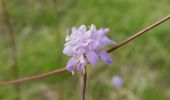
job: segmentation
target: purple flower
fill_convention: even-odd
[[[115,45],[115,42],[110,39],[107,36],[108,31],[109,33],[109,29],[107,28],[102,28],[98,30],[96,29],[95,25],[92,24],[89,30],[87,30],[85,25],[81,25],[78,29],[75,27],[73,27],[70,36],[68,33],[66,37],[66,42],[65,47],[63,51],[63,53],[69,56],[73,56],[72,57],[68,62],[66,67],[67,71],[73,72],[76,68],[77,69],[81,71],[85,69],[83,68],[89,63],[93,65],[94,66],[101,60],[102,60],[107,64],[113,63],[111,58],[106,51],[100,50],[104,47],[108,45]]]
[[[114,76],[111,81],[112,85],[115,87],[119,88],[123,86],[124,82],[122,78],[118,76]]]

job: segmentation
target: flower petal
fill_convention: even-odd
[[[106,51],[101,51],[100,54],[101,59],[107,64],[108,64],[112,63],[112,59],[108,54]]]
[[[73,27],[72,29],[72,33],[76,33],[78,31],[76,27]]]
[[[101,48],[106,46],[109,45],[115,45],[116,43],[112,40],[107,37],[104,37],[101,41]]]
[[[76,54],[81,55],[85,53],[86,51],[86,49],[82,48],[81,48],[77,50]]]
[[[81,25],[79,28],[80,31],[85,32],[86,32],[86,26],[85,25]]]
[[[68,61],[66,68],[66,70],[70,72],[74,71],[76,66],[77,60],[77,58],[73,57]]]
[[[75,27],[73,27],[72,30],[71,38],[74,40],[78,34],[81,34],[80,30]]]
[[[69,56],[73,55],[72,54],[72,51],[70,46],[68,45],[66,46],[65,47],[63,51],[63,53]]]
[[[90,28],[90,30],[92,33],[96,31],[96,27],[93,23]]]
[[[107,35],[105,34],[109,32],[109,28],[104,28],[106,29],[102,28],[100,29],[99,29],[97,33],[99,36],[102,36]]]
[[[85,65],[83,63],[79,63],[77,66],[77,68],[80,72],[81,71],[83,70]]]
[[[96,53],[92,51],[89,51],[86,56],[87,56],[88,61],[93,65],[96,65],[99,60],[100,60],[98,55],[96,55]]]
[[[98,48],[99,48],[100,44],[99,41],[94,40],[90,43],[89,47],[90,49],[94,50]]]

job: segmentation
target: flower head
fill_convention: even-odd
[[[70,36],[68,33],[66,37],[66,42],[65,47],[63,51],[63,53],[69,56],[73,56],[72,57],[68,62],[66,67],[67,71],[73,72],[72,71],[76,70],[74,69],[83,70],[85,66],[85,65],[89,63],[93,65],[93,66],[97,64],[100,60],[102,60],[107,64],[113,63],[111,58],[106,51],[100,50],[104,47],[108,45],[115,45],[115,42],[110,39],[107,36],[108,31],[109,33],[109,29],[107,28],[102,28],[98,30],[96,29],[95,25],[92,24],[89,30],[87,30],[85,25],[81,25],[79,28],[73,27]]]
[[[118,88],[122,87],[124,83],[123,79],[119,76],[114,76],[111,81],[111,82],[113,86]]]

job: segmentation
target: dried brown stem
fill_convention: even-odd
[[[124,45],[125,45],[136,38],[143,34],[159,25],[164,22],[170,19],[170,13],[169,15],[159,20],[153,24],[148,26],[148,27],[145,28],[131,36],[119,44],[108,50],[107,52],[110,53],[123,46]],[[5,81],[0,81],[0,84],[12,84],[21,83],[27,81],[38,79],[50,76],[50,75],[54,75],[62,73],[66,71],[66,70],[67,69],[63,68],[61,69],[60,69],[52,71],[42,74],[34,76],[24,78],[15,80]]]
[[[128,43],[141,35],[150,30],[154,28],[164,22],[170,19],[170,13],[169,15],[159,20],[153,24],[152,24],[147,27],[136,33],[133,34],[135,35],[130,36],[130,37],[123,41],[119,44],[112,48],[107,51],[109,53],[115,50]]]
[[[7,38],[8,43],[9,45],[10,51],[11,63],[12,61],[11,66],[14,67],[16,70],[17,68],[16,69],[17,65],[17,55],[15,42],[13,32],[12,26],[9,20],[9,19],[6,7],[3,1],[4,0],[2,0],[0,4],[1,4],[0,7],[1,5],[2,13],[2,20],[4,24],[4,28]]]
[[[17,53],[15,41],[13,31],[12,26],[10,22],[7,9],[5,5],[5,1],[4,3],[3,0],[1,0],[0,3],[0,5],[2,10],[1,14],[2,12],[2,21],[4,25],[4,29],[6,34],[9,47],[9,51],[10,61],[11,61],[10,63],[12,72],[12,76],[14,76],[14,78],[19,78],[19,68],[17,62]],[[16,91],[17,96],[16,97],[15,99],[18,100],[20,100],[20,85],[16,85],[15,89]]]
[[[85,70],[83,74],[83,82],[81,95],[81,100],[85,100],[86,90],[87,77],[87,72],[85,67]]]
[[[66,69],[65,68],[61,68],[61,69],[54,70],[49,72],[37,75],[23,78],[15,80],[4,81],[0,81],[0,85],[13,84],[15,84],[25,82],[31,80],[33,80],[47,77],[51,75],[54,75],[62,73],[66,71]]]

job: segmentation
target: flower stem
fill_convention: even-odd
[[[119,44],[112,48],[107,51],[109,53],[125,45],[131,41],[135,39],[141,35],[154,28],[166,21],[170,19],[170,14],[165,17],[159,20],[153,24],[152,24],[138,32],[134,34],[128,38],[123,41]]]
[[[0,81],[0,85],[14,84],[17,84],[25,82],[31,80],[35,80],[47,77],[51,75],[61,74],[62,73],[66,72],[66,69],[65,68],[62,68],[58,69],[45,73],[32,76],[26,77],[20,79],[14,80],[4,81]]]
[[[81,100],[85,100],[86,90],[87,78],[87,72],[85,67],[85,72],[83,74],[83,83],[81,95]]]

